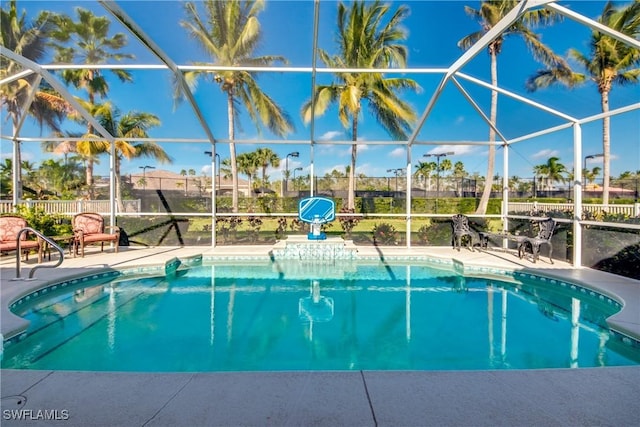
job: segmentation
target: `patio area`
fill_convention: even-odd
[[[637,398],[640,394],[640,366],[612,368],[482,371],[399,371],[184,373],[93,372],[1,370],[3,425],[43,425],[43,410],[58,418],[58,422],[73,426],[152,425],[162,426],[311,425],[327,426],[380,425],[608,425],[615,426],[634,425],[640,416]],[[508,269],[523,269],[536,274],[583,283],[623,299],[625,307],[613,320],[621,328],[640,337],[640,285],[637,281],[585,268],[575,269],[569,264],[541,259],[536,264],[520,259],[512,252],[454,250],[447,248],[358,247],[358,256],[388,259],[410,255],[459,260],[464,266],[489,266]],[[196,247],[123,248],[116,254],[109,250],[101,256],[97,247],[91,247],[85,258],[67,258],[59,268],[35,271],[35,280],[15,281],[15,257],[2,257],[2,269],[2,332],[5,337],[23,326],[22,321],[8,312],[8,304],[20,295],[59,278],[86,274],[100,268],[119,268],[162,263],[175,257],[182,258],[200,254],[206,257],[267,256],[272,247],[235,246],[210,248]],[[27,277],[35,262],[24,263],[21,277]]]

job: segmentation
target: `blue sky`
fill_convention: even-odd
[[[406,1],[390,3],[394,6],[405,3],[412,11],[403,24],[408,32],[409,68],[447,67],[462,54],[456,42],[480,26],[464,13],[464,6],[479,7],[479,1]],[[162,125],[149,131],[153,138],[206,138],[188,103],[182,103],[174,110],[169,72],[161,70],[131,70],[135,83],[124,84],[110,77],[110,100],[122,111],[146,111],[161,117]],[[541,66],[533,60],[520,39],[508,37],[498,60],[499,86],[575,117],[584,117],[600,113],[599,93],[593,83],[571,90],[563,88],[547,89],[531,94],[524,91],[524,80]],[[311,67],[313,1],[268,1],[265,10],[259,17],[263,31],[263,40],[257,55],[281,55],[287,58],[289,67]],[[125,1],[117,3],[175,63],[211,62],[195,42],[189,39],[178,21],[184,17],[182,1]],[[488,140],[488,127],[455,87],[449,84],[418,136],[418,141]],[[287,140],[309,140],[311,129],[300,120],[300,107],[311,95],[311,75],[307,73],[271,72],[261,74],[258,79],[261,87],[287,111],[295,125],[295,132],[287,136]],[[514,145],[510,154],[510,175],[532,176],[533,166],[543,163],[551,156],[557,156],[570,169],[573,165],[573,134],[569,131],[561,131]],[[612,119],[612,172],[614,176],[626,170],[640,170],[640,112],[636,111]],[[557,118],[501,95],[499,99],[498,126],[508,139],[564,123]],[[405,148],[399,145],[360,145],[357,170],[370,176],[388,176],[387,169],[405,167],[406,160]],[[201,81],[194,95],[216,138],[227,139],[226,101],[216,85]],[[561,54],[573,47],[586,53],[590,30],[570,20],[566,20],[554,26],[537,30],[545,43]],[[209,143],[163,144],[174,160],[172,164],[154,166],[176,172],[192,169],[209,173],[210,158],[202,153],[210,149]],[[485,175],[487,147],[465,146],[420,145],[413,148],[413,165],[426,153],[454,151],[451,161],[462,161],[469,172]],[[97,15],[110,15],[96,2],[56,1],[19,1],[17,5],[32,17],[43,9],[74,15],[73,9],[78,6],[92,10]],[[318,145],[315,152],[316,173],[322,175],[334,168],[343,169],[349,162],[350,145]],[[337,2],[321,1],[319,47],[333,53]],[[407,93],[403,96],[421,115],[441,77],[437,74],[415,74],[405,75],[416,80],[423,89],[419,94]],[[336,109],[330,109],[325,115],[317,119],[315,137],[320,140],[349,140],[349,136],[338,120]],[[269,146],[284,159],[287,153],[298,150],[301,157],[289,159],[289,170],[300,167],[307,172],[310,160],[309,144],[279,144]],[[238,139],[256,139],[256,144],[238,144],[237,152],[252,151],[261,146],[258,139],[280,139],[264,131],[261,136],[243,113]],[[366,111],[360,119],[360,141],[391,141],[390,137]],[[134,64],[160,64],[113,19],[112,32],[126,32],[130,43],[124,51],[135,55],[136,59],[123,62]],[[600,121],[583,126],[584,155],[602,152]],[[640,85],[612,90],[610,102],[612,109],[640,102]],[[483,51],[462,69],[465,74],[489,82],[489,56]],[[605,3],[600,1],[562,1],[562,5],[595,19]],[[461,79],[462,84],[484,111],[489,114],[490,91]],[[24,144],[25,159],[38,163],[43,157],[38,143]],[[149,159],[123,163],[123,173],[139,173],[139,166],[151,164]],[[40,130],[28,122],[21,136],[40,136]],[[12,154],[10,143],[2,139],[2,157]],[[106,156],[96,170],[98,174],[108,174]],[[228,157],[227,144],[219,144],[216,148],[223,158]],[[331,82],[330,74],[318,74],[317,83]],[[8,123],[2,118],[3,136],[10,133]],[[499,150],[496,171],[501,174],[502,155]],[[272,180],[280,177],[280,170],[268,171]],[[9,4],[2,0],[3,9]]]

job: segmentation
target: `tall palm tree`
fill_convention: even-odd
[[[548,191],[551,189],[554,182],[566,182],[566,179],[564,175],[569,173],[564,164],[560,163],[559,158],[557,157],[550,157],[545,164],[534,166],[534,172],[539,176],[543,177],[546,181],[546,186]]]
[[[538,35],[532,31],[532,27],[537,25],[551,22],[557,16],[542,8],[541,10],[528,11],[488,45],[488,52],[490,56],[491,78],[492,85],[497,86],[498,82],[497,67],[497,57],[501,53],[503,44],[507,37],[516,36],[521,37],[536,59],[546,64],[555,64],[562,61],[549,48],[542,44]],[[487,0],[482,2],[478,10],[465,5],[465,12],[479,22],[481,30],[468,35],[458,42],[458,46],[463,49],[468,49],[510,12],[519,2],[518,0]],[[492,189],[495,164],[495,157],[496,149],[494,144],[489,145],[486,179],[482,195],[476,213],[485,215]],[[495,125],[497,120],[497,106],[498,94],[495,90],[491,92],[490,122]],[[494,142],[497,135],[491,126],[489,132],[489,141]]]
[[[64,198],[71,196],[75,196],[75,192],[83,183],[83,169],[76,156],[72,156],[70,159],[66,158],[63,162],[52,159],[48,159],[42,162],[37,172],[38,180],[38,185],[36,186],[41,194],[47,191],[56,193]]]
[[[406,78],[386,78],[380,73],[334,72],[335,81],[329,85],[320,85],[316,87],[312,99],[306,102],[302,108],[303,119],[307,124],[313,115],[323,115],[330,105],[336,102],[340,121],[345,128],[350,128],[353,143],[351,153],[347,209],[355,209],[355,181],[359,119],[363,113],[363,102],[365,101],[370,112],[391,136],[397,139],[407,139],[407,133],[418,116],[410,105],[399,98],[398,92],[405,89],[417,90],[419,87],[414,80]],[[325,51],[319,48],[319,58],[330,68],[360,68],[364,69],[389,68],[395,66],[406,67],[408,52],[406,46],[400,43],[408,36],[400,24],[410,11],[406,6],[401,6],[394,12],[390,14],[390,6],[377,0],[372,3],[361,1],[354,1],[349,9],[343,3],[338,4],[337,31],[338,54],[332,57]]]
[[[122,200],[121,181],[121,163],[123,158],[130,159],[145,157],[151,158],[161,163],[171,163],[172,160],[160,145],[155,142],[149,141],[138,142],[134,141],[127,141],[123,139],[138,138],[149,138],[148,129],[159,126],[161,123],[158,117],[150,113],[131,111],[123,114],[117,109],[112,107],[110,103],[105,103],[105,108],[100,109],[100,113],[97,117],[100,123],[110,134],[116,137],[115,144],[116,157],[114,164],[116,197],[119,211],[123,213],[124,205]],[[110,146],[106,146],[106,151],[110,153]]]
[[[117,61],[135,57],[130,54],[120,53],[127,44],[127,39],[125,34],[119,32],[110,37],[110,20],[106,17],[97,17],[91,11],[78,7],[75,9],[77,16],[77,22],[67,15],[57,15],[54,19],[55,28],[51,33],[52,40],[51,44],[56,50],[54,61],[60,63],[70,64],[77,63],[98,65],[113,61]],[[84,89],[87,93],[89,104],[94,105],[97,97],[106,98],[109,90],[109,85],[106,77],[99,68],[88,68],[86,69],[68,69],[61,72],[63,80],[68,84],[72,84],[75,88]],[[87,161],[86,174],[86,182],[90,196],[93,196],[93,179],[94,161],[90,156]],[[132,81],[132,76],[128,71],[120,69],[110,71],[121,81],[126,82]],[[92,124],[87,124],[86,134],[91,135],[95,134]],[[100,152],[102,148],[97,146],[95,150],[87,150]]]
[[[84,134],[70,134],[78,138],[87,138],[74,142],[64,141],[55,146],[52,151],[57,153],[68,151],[73,152],[80,156],[83,160],[85,168],[85,184],[89,197],[93,198],[93,169],[94,165],[100,163],[98,158],[101,154],[108,153],[110,145],[107,141],[99,140],[100,136],[93,133],[93,126],[89,125]],[[76,97],[76,101],[93,117],[97,117],[104,114],[108,114],[112,106],[108,103],[101,104],[89,102]],[[86,123],[82,115],[78,112],[74,110],[67,116],[72,120],[82,124]],[[52,150],[49,143],[43,144],[46,151]]]
[[[431,177],[432,173],[436,170],[437,166],[436,162],[423,162],[419,161],[417,165],[415,165],[416,169],[414,176],[418,177],[421,176],[425,181],[425,193],[431,186]]]
[[[255,159],[256,163],[260,166],[262,173],[262,186],[266,187],[267,184],[266,179],[266,169],[271,166],[276,168],[280,166],[280,159],[277,154],[268,148],[258,148],[255,152]]]
[[[261,29],[257,16],[264,8],[265,0],[231,0],[227,1],[205,0],[202,4],[204,8],[204,14],[199,11],[194,2],[187,2],[185,6],[186,20],[180,22],[192,38],[198,41],[211,56],[215,65],[228,66],[269,66],[279,62],[286,62],[282,56],[253,56],[261,40]],[[198,77],[207,77],[217,84],[227,97],[228,136],[230,141],[230,161],[232,180],[232,212],[238,212],[238,169],[235,145],[235,123],[238,118],[237,107],[242,104],[259,131],[261,124],[278,136],[283,136],[292,131],[293,126],[288,116],[281,107],[260,88],[255,78],[255,73],[244,70],[230,70],[226,71],[190,71],[183,74],[189,86],[194,87]]]
[[[464,163],[460,161],[456,161],[456,162],[453,166],[453,172],[452,174],[455,179],[456,193],[458,197],[462,196],[463,185],[463,181],[468,175],[468,173],[465,169]]]
[[[14,137],[18,131],[17,127],[24,113],[28,114],[35,118],[41,128],[46,127],[55,131],[60,130],[60,123],[70,109],[69,104],[47,85],[42,83],[36,90],[34,98],[25,113],[22,109],[29,95],[33,91],[37,76],[31,75],[2,86],[0,90],[0,105],[6,109],[11,120]],[[16,0],[11,0],[8,10],[2,9],[0,15],[1,45],[8,49],[32,61],[37,62],[45,56],[47,40],[52,29],[52,15],[48,12],[41,12],[34,22],[28,22],[25,12],[18,16]],[[14,162],[15,168],[14,173],[19,186],[13,190],[15,199],[20,200],[22,188],[21,157],[20,143],[16,141],[17,147]],[[0,61],[0,78],[5,79],[21,69],[18,64],[3,57]]]
[[[575,72],[565,63],[539,71],[527,81],[527,85],[530,91],[549,86],[556,83],[561,83],[571,87],[590,81],[594,82],[601,96],[601,108],[603,113],[609,112],[609,95],[615,85],[624,85],[638,82],[640,75],[640,51],[620,41],[598,31],[593,31],[591,38],[589,54],[585,54],[575,49],[569,50],[569,57],[585,70],[585,73]],[[640,1],[636,0],[625,7],[616,8],[613,2],[607,2],[602,13],[598,20],[602,24],[632,38],[638,39],[640,32]],[[602,130],[603,158],[603,204],[608,204],[609,200],[610,172],[610,117],[606,116],[603,120]]]
[[[253,179],[256,178],[256,173],[258,168],[258,164],[255,157],[255,153],[249,152],[245,152],[247,153],[242,153],[237,156],[236,163],[237,171],[248,176],[250,195],[254,194],[253,193]]]
[[[596,179],[602,169],[600,167],[596,166],[591,169],[587,169],[589,168],[583,170],[583,175],[587,183],[593,183]]]

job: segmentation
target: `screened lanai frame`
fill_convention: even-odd
[[[195,69],[213,71],[231,69],[255,72],[306,73],[311,75],[311,94],[315,88],[318,76],[335,72],[384,73],[404,73],[441,75],[441,79],[420,117],[416,127],[406,141],[358,141],[358,145],[397,145],[406,146],[406,195],[407,247],[411,246],[410,234],[412,217],[418,216],[411,211],[412,166],[412,148],[416,146],[461,145],[473,145],[486,146],[493,144],[503,148],[503,177],[509,177],[509,149],[511,145],[570,128],[573,134],[573,158],[575,166],[582,163],[582,126],[607,116],[612,117],[640,109],[640,102],[613,110],[606,114],[599,114],[579,118],[517,94],[500,86],[496,86],[461,72],[464,66],[481,52],[485,51],[489,43],[502,33],[526,11],[542,7],[549,9],[565,17],[640,49],[640,42],[610,29],[593,20],[560,5],[554,0],[524,0],[470,48],[459,56],[450,66],[441,68],[373,69],[334,69],[318,66],[317,59],[320,8],[321,0],[313,0],[312,63],[310,67],[228,67],[180,65],[173,61],[115,1],[97,1],[155,56],[161,61],[162,65],[147,64],[105,65],[45,65],[37,64],[0,46],[0,54],[23,66],[25,70],[4,79],[0,84],[6,84],[33,73],[37,74],[39,79],[44,79],[66,99],[102,137],[101,141],[113,142],[115,138],[93,117],[77,103],[70,92],[50,71],[66,69],[90,68],[95,69],[164,69],[172,72],[207,139],[171,138],[147,138],[154,142],[193,143],[209,143],[211,148],[211,161],[212,177],[216,176],[216,145],[230,143],[228,139],[216,138],[209,125],[196,98],[183,79],[182,72]],[[429,117],[442,93],[448,85],[453,85],[473,107],[486,125],[494,129],[499,140],[492,143],[488,141],[423,141],[419,139],[421,129]],[[509,139],[504,136],[498,127],[494,126],[470,93],[466,91],[461,81],[469,82],[560,118],[565,123],[547,129]],[[573,266],[580,267],[583,224],[640,229],[639,225],[582,221],[582,170],[576,166],[574,173],[573,202]],[[309,125],[309,140],[258,140],[262,144],[308,144],[310,152],[310,193],[314,196],[314,159],[315,147],[323,144],[340,145],[352,145],[354,141],[321,141],[316,134],[315,119],[313,115]],[[111,225],[116,223],[115,182],[115,145],[111,144],[109,172],[110,216]],[[212,184],[212,246],[216,245],[216,219],[220,214],[216,213],[216,186]],[[37,139],[18,137],[26,115],[23,115],[15,134],[9,137],[1,136],[14,142],[14,159],[20,143]],[[507,186],[503,186],[503,207],[501,216],[504,230],[508,229],[508,215],[507,208],[509,197]],[[75,138],[60,138],[42,137],[41,141],[73,141]],[[234,139],[234,144],[256,144],[256,140]],[[18,178],[20,174],[14,169],[14,188],[19,188]],[[34,89],[22,111],[27,109],[35,94]],[[18,192],[14,192],[14,206],[20,202]],[[145,141],[143,138],[129,141]],[[20,167],[13,161],[14,168]]]

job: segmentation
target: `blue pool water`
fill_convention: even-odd
[[[449,270],[426,265],[333,263],[317,266],[290,261],[233,265],[202,265],[183,270],[167,277],[150,273],[145,277],[121,275],[114,278],[100,278],[59,286],[14,304],[14,311],[31,322],[26,338],[5,347],[1,368],[72,370],[172,372],[298,370],[436,370],[557,368],[632,365],[640,363],[640,352],[609,332],[604,320],[621,308],[615,301],[566,283],[509,275],[499,278],[465,277]]]

